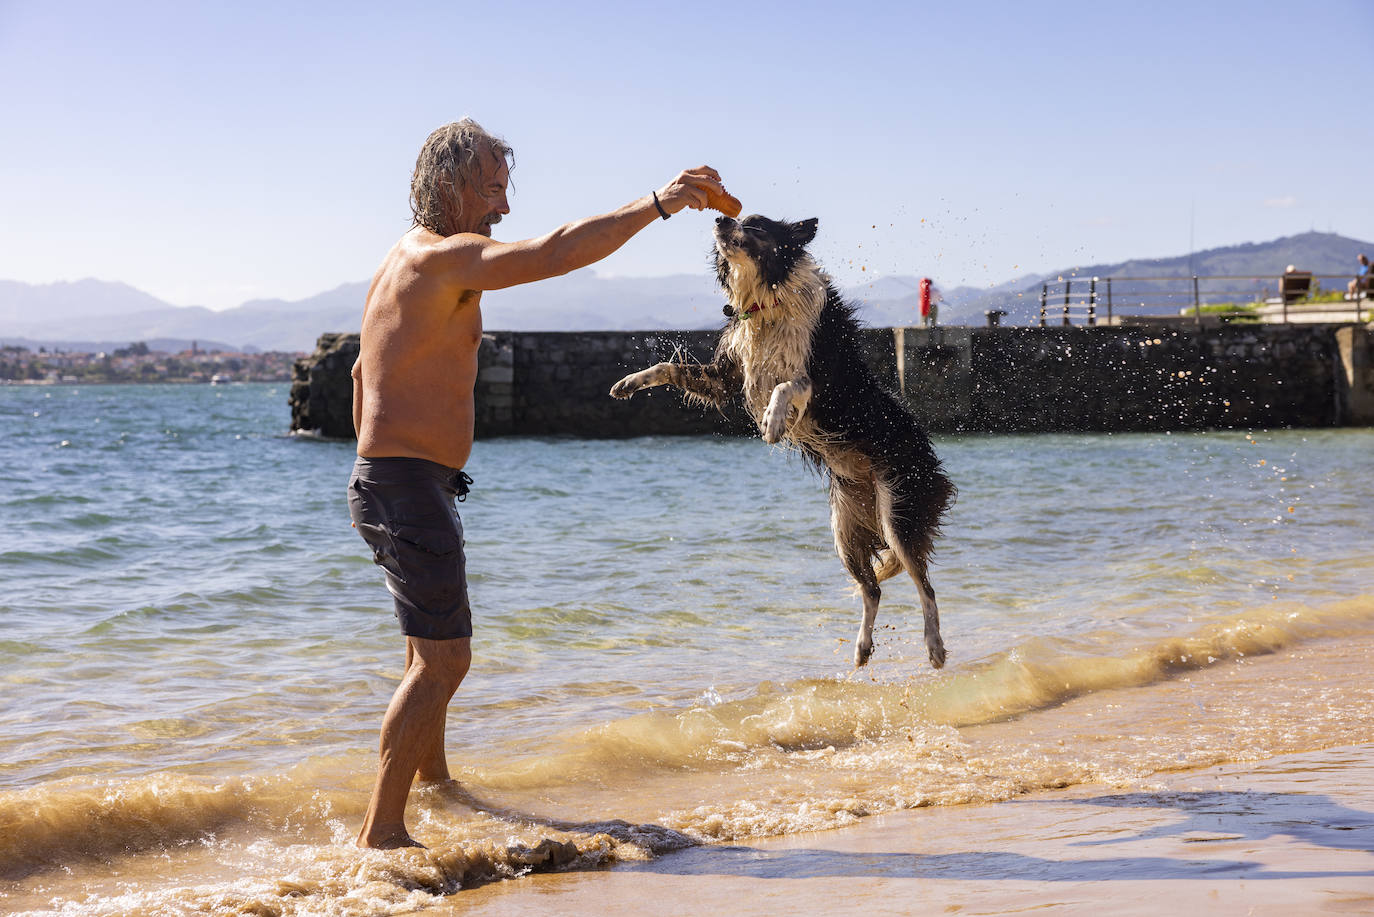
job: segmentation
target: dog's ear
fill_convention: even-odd
[[[818,218],[810,218],[792,224],[792,234],[794,242],[800,246],[804,246],[813,241],[817,233],[818,223]]]

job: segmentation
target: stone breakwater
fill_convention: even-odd
[[[1374,333],[1360,325],[1227,325],[1166,329],[1130,326],[1039,328],[876,328],[864,330],[864,359],[933,432],[1038,432],[1310,427],[1374,424]],[[609,387],[624,374],[666,359],[710,360],[717,335],[714,331],[688,332],[496,332],[483,335],[475,393],[477,435],[567,435],[597,437],[648,435],[753,434],[753,426],[738,405],[722,412],[684,404],[675,389],[642,391],[626,402],[609,398]],[[324,334],[313,354],[296,362],[290,398],[292,429],[338,438],[352,438],[350,371],[359,351],[357,334]]]

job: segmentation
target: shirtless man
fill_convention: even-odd
[[[358,437],[358,457],[348,486],[350,514],[384,572],[407,643],[405,673],[381,724],[380,767],[357,845],[375,848],[418,846],[404,826],[404,808],[414,778],[433,783],[451,780],[443,748],[446,708],[470,666],[471,623],[460,522],[453,501],[464,497],[471,480],[462,470],[472,447],[474,424],[473,392],[482,330],[481,293],[565,274],[604,259],[651,223],[686,208],[704,209],[709,191],[721,192],[718,173],[706,166],[684,171],[657,191],[606,214],[569,223],[535,239],[506,243],[491,240],[491,227],[509,212],[506,193],[512,156],[510,148],[468,118],[435,130],[423,145],[412,181],[411,203],[415,224],[389,251],[371,282],[363,315],[360,356],[353,369],[353,418]]]

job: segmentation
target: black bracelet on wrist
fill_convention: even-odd
[[[655,207],[663,220],[666,220],[670,218],[670,214],[665,211],[657,197],[656,190],[652,194]]]

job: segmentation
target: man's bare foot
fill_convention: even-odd
[[[420,785],[442,784],[454,780],[446,771],[440,774],[432,775],[417,771],[414,781]]]
[[[416,786],[423,788],[442,788],[449,785],[457,785],[458,781],[450,776],[436,777],[431,777],[420,774],[416,775]]]
[[[422,798],[458,803],[469,806],[476,806],[476,800],[463,784],[457,780],[451,778],[446,780],[420,783],[415,788]]]
[[[403,827],[389,832],[374,832],[370,834],[360,833],[356,841],[356,846],[363,849],[375,849],[386,850],[410,847],[427,849],[424,845],[414,840]]]

